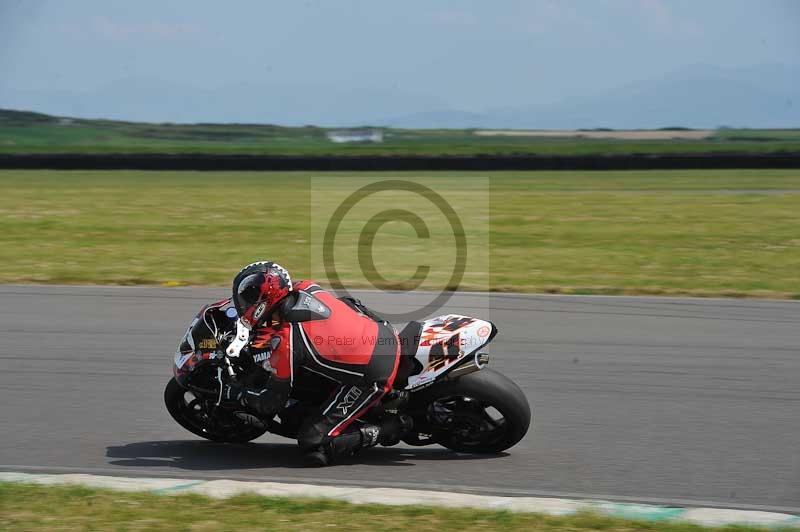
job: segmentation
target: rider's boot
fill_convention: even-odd
[[[329,465],[335,457],[342,456],[351,455],[364,448],[372,447],[377,444],[380,431],[380,427],[370,424],[362,424],[359,428],[350,430],[331,439],[326,443],[316,448],[304,453],[304,459],[308,465],[320,467]]]
[[[363,449],[373,447],[379,444],[386,446],[397,444],[403,436],[413,425],[411,418],[404,415],[393,415],[383,419],[380,426],[363,422],[358,429],[349,431],[331,439],[328,443],[305,453],[304,457],[307,463],[312,466],[325,466],[330,464],[336,456],[351,455]]]
[[[379,443],[383,446],[392,446],[398,444],[403,437],[413,428],[413,421],[411,417],[403,414],[389,415],[381,422],[381,432],[379,436]]]

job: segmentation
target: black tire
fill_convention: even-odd
[[[225,430],[214,429],[207,423],[203,423],[198,417],[198,410],[192,409],[190,405],[186,400],[186,394],[193,394],[180,386],[173,377],[168,383],[164,392],[164,400],[166,408],[175,421],[183,427],[198,436],[215,442],[238,443],[244,443],[257,438],[264,434],[267,430],[246,423],[242,421],[237,422],[237,418],[231,415],[226,419],[229,423]]]
[[[493,435],[485,441],[469,441],[451,431],[433,428],[433,439],[439,444],[454,451],[468,453],[499,453],[517,444],[527,433],[531,420],[530,406],[522,390],[512,381],[503,375],[488,368],[467,374],[452,381],[444,381],[419,392],[413,400],[416,405],[427,409],[440,401],[447,401],[453,398],[463,398],[484,408],[492,407],[503,416]]]

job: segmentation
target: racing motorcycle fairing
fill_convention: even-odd
[[[407,390],[418,389],[435,381],[453,369],[467,362],[481,348],[488,344],[497,333],[497,328],[489,321],[456,314],[449,314],[435,317],[422,322],[416,342],[416,351],[413,355],[418,370],[408,377]],[[475,364],[480,368],[481,362],[475,357]]]
[[[217,339],[230,333],[235,315],[235,310],[229,299],[224,299],[203,307],[193,319],[189,325],[183,337],[175,354],[174,360],[173,373],[180,385],[185,386],[188,375],[194,371],[198,365],[215,359],[222,356],[218,352],[219,345]]]

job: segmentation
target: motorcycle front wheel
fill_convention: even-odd
[[[530,406],[524,394],[515,383],[500,373],[485,368],[450,381],[441,382],[422,391],[414,399],[415,405],[422,405],[433,441],[454,451],[468,453],[499,453],[518,443],[528,431],[531,420]]]
[[[265,433],[267,429],[253,425],[225,410],[213,407],[212,401],[207,400],[182,387],[173,377],[168,383],[164,392],[164,400],[167,410],[177,423],[194,434],[206,439],[217,442],[238,443],[244,443],[257,438]]]

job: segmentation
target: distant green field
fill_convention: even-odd
[[[731,152],[748,153],[791,152],[800,153],[800,130],[719,130],[708,138],[692,140],[670,138],[669,130],[661,140],[604,139],[555,136],[482,136],[471,130],[430,130],[382,129],[384,141],[380,143],[357,143],[335,144],[326,137],[328,130],[316,127],[284,127],[265,125],[227,124],[208,124],[186,125],[137,123],[101,120],[65,119],[40,114],[0,110],[0,153],[200,153],[233,154],[332,155],[454,155],[477,154],[493,155],[510,154],[573,155],[650,153],[654,154]]]
[[[549,172],[497,172],[481,174],[489,178],[489,214],[484,220],[488,227],[489,273],[467,270],[461,289],[564,293],[710,295],[789,298],[800,298],[800,170],[746,170],[735,171]],[[312,173],[224,172],[133,172],[0,171],[0,283],[188,284],[223,286],[244,263],[267,257],[280,262],[300,278],[320,272],[321,260],[312,253],[309,242]],[[408,227],[399,224],[392,239],[379,238],[377,262],[386,278],[407,279],[416,264],[429,264],[440,248],[419,240]],[[463,186],[475,173],[441,172],[427,177],[451,192],[447,200],[456,205],[467,205],[481,193]],[[418,179],[425,173],[350,174],[325,172],[322,179],[335,189],[392,177]],[[341,273],[348,286],[368,286],[354,274],[353,263],[345,263]],[[431,271],[432,280],[445,282],[449,272]],[[468,207],[462,216],[476,216]],[[417,208],[411,204],[394,207]]]
[[[744,141],[753,140],[762,142],[785,141],[796,141],[800,140],[800,129],[772,129],[768,130],[748,129],[722,129],[715,132],[715,137],[724,140]]]

